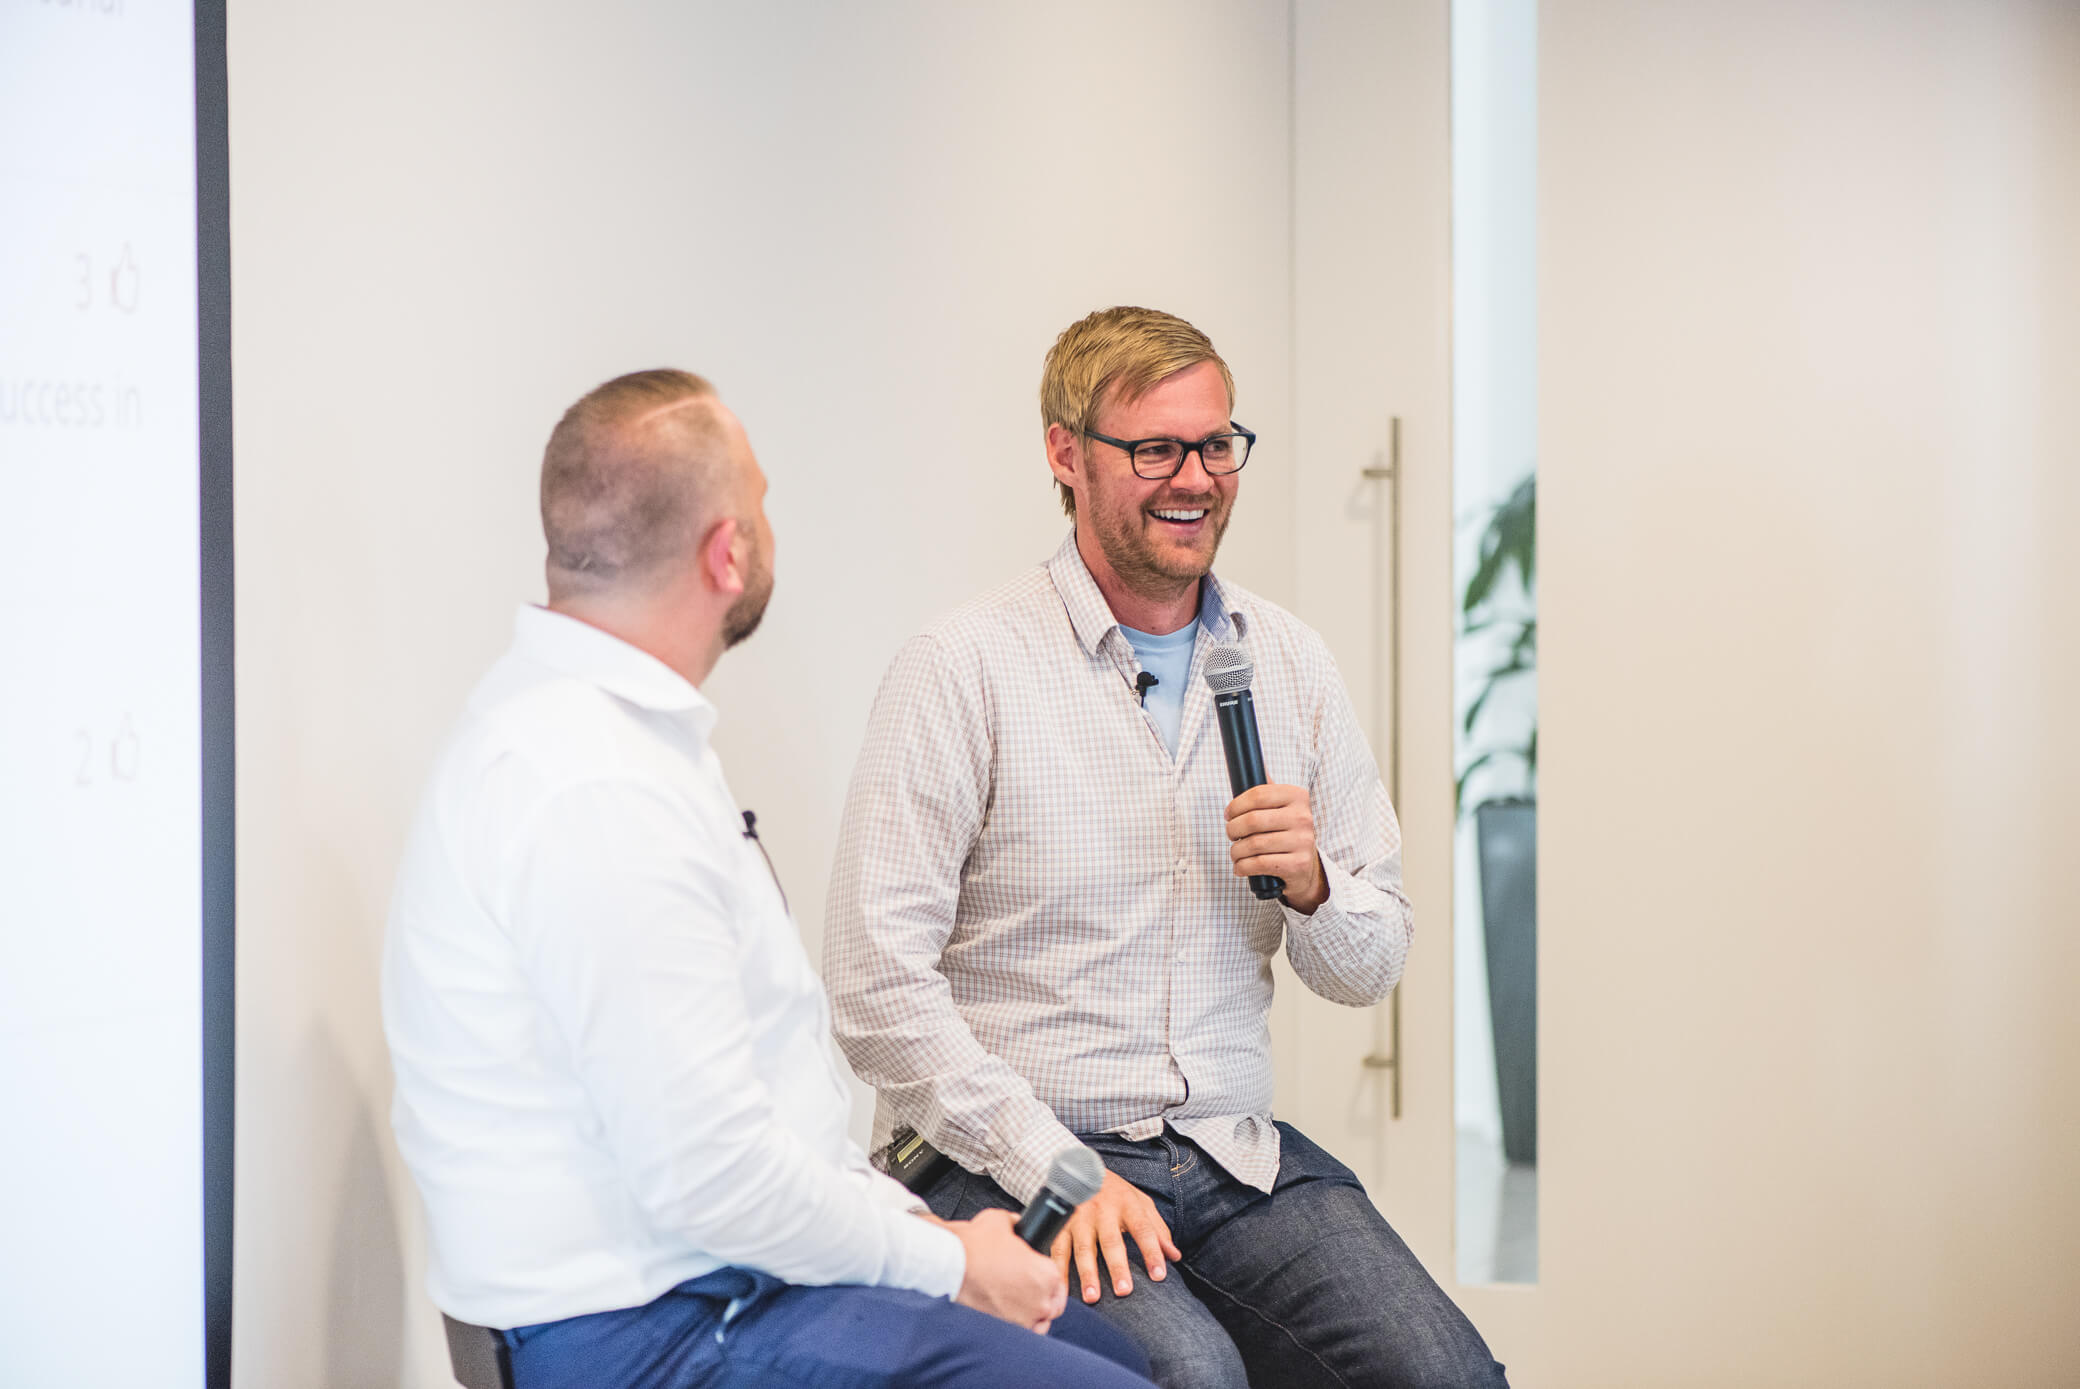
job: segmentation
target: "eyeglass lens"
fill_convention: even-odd
[[[1246,460],[1249,449],[1248,437],[1237,433],[1211,436],[1191,451],[1200,453],[1204,470],[1212,476],[1237,471]],[[1136,473],[1146,478],[1169,477],[1180,471],[1187,446],[1171,439],[1143,442],[1134,451],[1132,460]]]

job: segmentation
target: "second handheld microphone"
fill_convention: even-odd
[[[1105,1168],[1098,1154],[1087,1146],[1079,1144],[1058,1153],[1044,1183],[1015,1224],[1015,1232],[1039,1253],[1049,1254],[1057,1237],[1076,1207],[1095,1196],[1103,1185]]]
[[[1253,677],[1253,662],[1247,648],[1237,642],[1223,642],[1212,645],[1202,675],[1212,693],[1232,791],[1235,796],[1268,781],[1250,687]],[[1253,874],[1248,880],[1251,891],[1260,901],[1281,897],[1286,886],[1279,877]]]

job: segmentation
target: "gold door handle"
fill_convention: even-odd
[[[1373,507],[1374,555],[1373,689],[1375,734],[1387,750],[1387,784],[1394,813],[1400,814],[1401,623],[1400,619],[1401,487],[1402,478],[1401,417],[1392,416],[1387,461],[1363,468],[1360,475],[1368,481],[1385,483],[1385,496]],[[1390,1072],[1390,1116],[1398,1120],[1402,1113],[1402,1067],[1400,994],[1398,982],[1387,1003],[1384,1029],[1377,1009],[1374,1016],[1375,1043],[1361,1064],[1369,1070]]]

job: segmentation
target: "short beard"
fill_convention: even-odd
[[[751,577],[753,581],[726,612],[721,632],[724,649],[733,648],[748,638],[758,629],[769,603],[773,587],[773,577],[770,567],[763,567]]]
[[[1213,544],[1203,564],[1194,559],[1187,561],[1188,570],[1175,571],[1162,565],[1156,556],[1138,544],[1142,533],[1129,529],[1113,533],[1103,526],[1094,526],[1101,550],[1114,571],[1129,588],[1149,598],[1167,598],[1198,582],[1211,569],[1230,517],[1215,498],[1207,503],[1208,516],[1213,526]],[[1129,525],[1143,524],[1137,511]]]

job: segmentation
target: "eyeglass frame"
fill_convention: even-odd
[[[1210,477],[1231,476],[1241,471],[1254,447],[1258,435],[1231,419],[1227,430],[1211,434],[1193,443],[1173,436],[1154,436],[1133,440],[1122,440],[1087,429],[1082,431],[1085,437],[1109,444],[1127,453],[1130,465],[1137,477],[1149,481],[1162,481],[1174,477],[1182,471],[1185,460],[1195,452],[1199,454],[1201,466]],[[1140,473],[1134,455],[1140,446],[1158,442],[1176,444],[1182,447],[1177,465],[1171,472],[1154,477]],[[1203,449],[1206,444],[1217,438],[1231,438],[1237,436],[1246,439],[1242,461],[1233,468],[1217,472],[1207,467]]]

